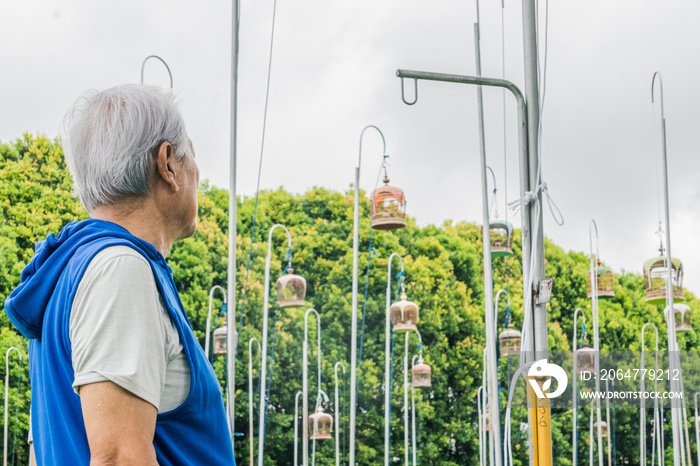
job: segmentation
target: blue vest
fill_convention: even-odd
[[[150,244],[133,236],[125,229],[110,222],[92,219],[80,222],[72,222],[56,237],[52,235],[37,245],[37,251],[31,263],[23,270],[21,283],[5,301],[5,310],[18,329],[31,340],[29,347],[30,374],[32,387],[32,429],[38,464],[89,465],[90,455],[79,396],[71,388],[74,379],[69,332],[70,311],[78,285],[91,259],[104,248],[121,244],[133,248],[149,262],[159,291],[177,329],[190,367],[191,377],[190,391],[185,402],[175,410],[157,415],[153,444],[160,465],[235,465],[220,387],[212,368],[194,335],[173,280],[172,271],[160,253]]]

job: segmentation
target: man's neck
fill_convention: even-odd
[[[101,206],[94,208],[91,217],[96,219],[108,221],[119,225],[126,229],[133,235],[153,245],[163,256],[167,257],[174,240],[168,232],[166,220],[161,213],[151,201],[147,198],[127,201],[119,204],[107,206]]]

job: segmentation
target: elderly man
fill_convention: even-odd
[[[17,328],[30,340],[29,352],[32,389],[32,432],[38,464],[79,465],[235,465],[220,387],[209,362],[195,338],[165,259],[174,241],[191,236],[196,229],[198,173],[193,147],[172,94],[150,86],[127,85],[83,95],[67,113],[64,123],[64,148],[67,164],[75,182],[75,192],[92,219],[68,224],[57,236],[52,235],[37,245],[35,256],[22,273],[21,283],[5,301],[5,310]]]

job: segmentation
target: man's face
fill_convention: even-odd
[[[184,226],[181,238],[185,238],[193,235],[196,229],[197,222],[198,202],[197,198],[199,181],[199,170],[195,158],[195,153],[192,142],[189,141],[188,148],[185,155],[182,160],[182,169],[180,170],[181,200],[180,213],[181,213]]]

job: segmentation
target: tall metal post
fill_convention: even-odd
[[[320,370],[321,368],[321,359],[320,326],[321,328],[319,313],[314,309],[309,309],[305,314],[304,340],[303,343],[303,418],[302,429],[303,433],[302,438],[303,438],[302,455],[303,466],[308,466],[308,432],[309,428],[308,399],[308,317],[311,312],[316,313],[317,323],[318,357],[318,385],[317,389],[320,394],[321,388],[320,384],[321,380]]]
[[[259,354],[261,350],[261,346],[258,340],[253,336],[249,341],[248,348],[249,346],[249,356],[248,379],[249,405],[249,447],[250,465],[254,465],[254,438],[253,431],[254,427],[253,416],[254,411],[253,404],[253,362],[252,357],[253,349],[252,345],[254,341],[257,345]]]
[[[526,238],[532,242],[532,257],[534,264],[530,281],[535,285],[545,278],[544,253],[543,215],[536,216],[536,211],[541,202],[541,194],[537,188],[539,181],[539,135],[540,123],[537,30],[537,14],[535,0],[523,0],[522,6],[525,96],[527,103],[528,122],[529,192],[537,192],[538,201],[529,204],[531,222],[538,222],[530,225],[530,231],[536,231],[536,238]],[[551,428],[551,416],[549,398],[539,400],[531,394],[530,399],[535,402],[535,406],[530,406],[530,423],[533,443],[530,452],[530,463],[541,466],[550,465],[552,461]],[[533,341],[525,341],[526,357],[525,362],[529,362],[531,357],[535,360],[548,357],[547,316],[546,304],[537,304],[533,301],[533,332],[526,328],[525,335],[532,335]],[[531,265],[523,263],[525,269]]]
[[[640,399],[640,465],[646,465],[646,424],[645,399],[643,395]],[[643,325],[641,332],[640,369],[644,374],[645,364],[645,330],[647,326],[651,326],[655,332],[655,371],[658,371],[658,351],[659,335],[657,327],[652,322],[648,322]],[[658,442],[658,436],[663,434],[663,432],[657,432],[659,422],[658,421],[659,400],[655,396],[654,401],[654,427],[655,437]],[[646,392],[645,383],[646,377],[641,377],[641,390],[642,394]],[[654,380],[654,392],[657,393],[658,379]]]
[[[8,416],[9,384],[9,376],[10,372],[9,367],[9,358],[10,354],[13,350],[18,352],[20,363],[22,359],[22,355],[19,349],[13,346],[8,348],[6,352],[6,363],[5,386],[4,411],[4,439],[3,462],[3,466],[7,466],[8,440],[8,429],[9,425]]]
[[[412,406],[411,404],[412,422],[412,466],[417,466],[417,448],[416,425],[415,400],[415,387],[411,386],[412,394]],[[411,364],[412,370],[415,365],[416,358],[420,358],[418,355],[414,355],[412,359]]]
[[[484,308],[486,327],[486,341],[489,365],[488,378],[488,394],[498,394],[496,336],[497,331],[493,314],[493,286],[491,245],[488,234],[490,221],[488,199],[487,170],[485,144],[483,108],[483,95],[481,86],[477,86],[477,97],[479,129],[481,182],[482,186],[482,220],[484,234],[483,247],[484,275]],[[500,415],[497,395],[488,397],[492,428],[489,435],[495,448],[495,466],[501,466],[502,458],[502,451],[500,425]],[[478,18],[478,1],[477,4],[477,21],[474,25],[476,55],[476,75],[481,77],[480,38]]]
[[[229,307],[227,315],[227,347],[231,353],[236,346],[236,332],[231,330],[236,329],[236,248],[237,226],[236,160],[237,134],[237,101],[239,34],[239,5],[238,0],[232,0],[231,86],[230,147],[229,180],[228,265],[227,272],[227,291]],[[234,440],[235,422],[235,357],[228,356],[227,361],[227,385],[226,390],[228,423],[232,445]]]
[[[670,212],[668,192],[668,182],[665,122],[663,100],[663,87],[660,72],[655,72],[652,81],[652,104],[654,100],[654,84],[657,76],[659,77],[660,89],[661,122],[662,136],[662,158],[666,240],[666,264],[668,273],[666,279],[666,314],[669,356],[669,368],[672,373],[674,369],[681,370],[677,356],[677,345],[673,307],[672,261],[670,231]],[[675,398],[671,403],[672,430],[673,436],[674,466],[685,466],[685,452],[680,413],[682,406]],[[678,383],[671,377],[671,391],[680,392]]]
[[[401,271],[404,272],[404,265],[402,257],[397,253],[392,253],[389,257],[388,262],[386,300],[385,323],[385,395],[384,418],[384,462],[385,466],[389,466],[390,436],[390,428],[391,384],[390,375],[391,371],[390,362],[390,331],[391,281],[391,267],[393,258],[398,257],[401,267]]]
[[[408,415],[409,411],[408,398],[408,352],[410,332],[405,332],[405,354],[403,362],[404,362],[404,383],[403,385],[404,391],[404,456],[405,460],[404,465],[409,466],[409,422]]]
[[[363,135],[367,129],[372,128],[378,131],[382,139],[383,145],[383,154],[386,154],[386,143],[382,132],[375,125],[368,125],[361,132],[359,148],[358,164],[355,170],[353,224],[353,260],[352,305],[351,328],[351,343],[350,400],[349,441],[350,445],[349,456],[349,466],[355,466],[355,432],[356,410],[357,380],[357,328],[358,306],[358,270],[359,248],[359,200],[360,186],[359,188]]]
[[[266,387],[268,326],[270,275],[272,248],[272,237],[273,233],[276,228],[282,228],[285,232],[287,237],[288,247],[291,251],[292,245],[292,241],[291,234],[284,225],[276,224],[270,228],[268,238],[268,250],[265,265],[263,308],[262,341],[262,346],[260,388],[259,404],[260,404],[258,421],[259,427],[258,438],[259,436],[258,449],[258,466],[263,466],[264,457],[265,419],[267,407]]]
[[[338,361],[334,367],[335,389],[335,424],[336,458],[336,466],[340,466],[340,437],[339,439],[340,431],[339,414],[340,410],[339,399],[338,376],[338,368],[340,365],[345,375],[345,366],[342,362]],[[295,462],[295,466],[297,466]]]
[[[577,466],[578,454],[578,445],[577,441],[578,427],[578,403],[579,395],[577,391],[578,373],[577,337],[577,317],[579,312],[581,313],[584,327],[585,327],[585,315],[581,308],[577,308],[574,313],[574,318],[573,322],[574,326],[573,331],[573,363],[572,380],[573,418],[572,417],[573,433],[572,439],[573,447],[573,466]]]
[[[600,354],[599,331],[598,298],[597,287],[598,289],[597,276],[598,238],[597,224],[592,218],[589,225],[590,264],[589,273],[591,277],[592,305],[592,314],[594,337],[594,345],[595,389],[596,393],[600,394]],[[602,433],[600,427],[597,431],[598,459],[599,466],[603,466],[603,452]],[[600,426],[602,421],[601,412],[601,401],[599,397],[596,397],[596,409],[598,426]],[[593,243],[593,231],[595,231],[596,246],[594,254]]]
[[[227,296],[226,291],[220,285],[214,285],[210,290],[209,296],[208,315],[206,323],[205,342],[205,346],[204,351],[207,358],[209,359],[209,348],[211,328],[212,305],[213,303],[213,295],[215,290],[219,289],[223,295],[223,299],[224,305],[227,305]]]
[[[696,444],[696,450],[698,465],[700,465],[700,432],[698,426],[698,403],[697,405],[698,399],[698,395],[700,395],[700,392],[696,392],[694,396],[695,408],[695,422]]]
[[[297,391],[295,398],[295,406],[294,429],[294,461],[293,466],[299,466],[298,461],[298,403],[299,397],[303,395],[303,392]]]

